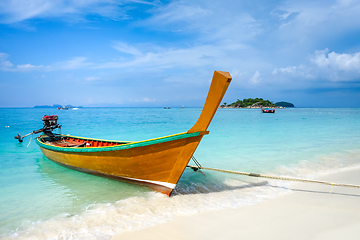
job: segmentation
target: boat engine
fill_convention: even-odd
[[[57,120],[58,120],[58,116],[56,115],[45,115],[42,119],[44,127],[48,128],[52,128],[53,129],[58,127]]]
[[[61,128],[61,126],[57,124],[58,116],[56,115],[45,115],[42,119],[44,127],[41,129],[34,131],[34,133],[45,132],[43,133],[50,137],[54,137],[54,135],[51,131],[57,128]]]
[[[23,136],[22,136],[19,134],[13,138],[20,140],[19,141],[19,142],[23,142],[23,138],[29,135],[33,134],[37,134],[41,132],[42,132],[46,135],[52,138],[56,136],[51,131],[57,128],[61,129],[61,125],[60,125],[57,123],[58,117],[57,115],[46,115],[42,118],[43,124],[43,128],[34,131],[30,133]]]

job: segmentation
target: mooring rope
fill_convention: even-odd
[[[194,156],[192,156],[192,159],[197,166],[198,168],[202,168],[201,164],[200,164]]]
[[[31,142],[32,136],[33,138],[33,133],[31,133],[30,139],[28,144],[27,146],[28,148]]]
[[[304,179],[288,177],[274,176],[261,174],[244,172],[228,170],[219,169],[213,168],[201,167],[190,165],[186,166],[189,167],[193,169],[193,170],[198,169],[196,170],[201,169],[214,171],[226,173],[241,175],[252,177],[266,178],[271,179],[281,180],[290,181],[302,182],[315,183],[328,185],[335,186],[347,187],[360,188],[360,185],[346,184],[329,182],[316,180]]]

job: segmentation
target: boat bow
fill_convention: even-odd
[[[210,87],[203,109],[199,118],[195,124],[188,132],[189,133],[197,132],[202,131],[206,131],[212,120],[223,98],[232,79],[231,75],[227,72],[219,71],[215,71],[213,77]]]

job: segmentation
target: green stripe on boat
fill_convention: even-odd
[[[50,150],[58,151],[63,152],[92,152],[111,151],[115,151],[145,146],[152,145],[171,141],[178,140],[198,136],[202,134],[207,134],[207,132],[202,132],[188,133],[184,132],[186,133],[181,133],[164,137],[158,138],[142,141],[134,142],[130,142],[120,145],[113,146],[97,147],[80,147],[76,148],[70,147],[64,147],[52,146],[44,143],[39,140],[40,137],[36,138],[36,143],[41,147]],[[70,137],[82,139],[86,140],[103,141],[105,140],[95,139],[83,138],[65,135],[63,137]],[[120,141],[106,141],[109,142],[114,142],[125,143]]]

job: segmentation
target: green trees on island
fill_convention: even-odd
[[[253,99],[251,98],[247,98],[249,99],[245,99],[241,100],[237,99],[237,101],[230,104],[224,103],[220,106],[223,107],[236,107],[240,108],[253,107],[261,107],[259,106],[266,107],[276,107],[276,105],[270,101],[269,100],[265,100],[261,98],[257,98]]]
[[[224,103],[219,107],[225,108],[223,107],[238,108],[246,108],[250,107],[254,108],[265,107],[263,108],[269,107],[273,107],[271,108],[278,107],[293,107],[295,106],[291,103],[282,101],[283,102],[278,102],[274,104],[274,103],[268,100],[265,100],[261,98],[257,98],[253,99],[251,98],[247,98],[249,99],[245,99],[241,100],[237,99],[237,101],[230,104]]]

